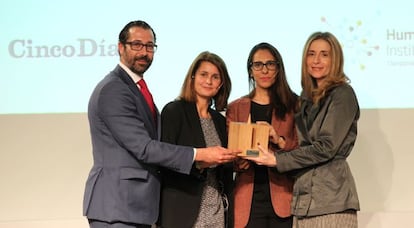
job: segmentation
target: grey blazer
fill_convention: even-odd
[[[108,222],[116,221],[120,222],[144,224],[154,224],[157,219],[159,211],[160,185],[159,167],[162,166],[180,173],[189,174],[192,166],[194,153],[192,147],[179,146],[160,142],[160,127],[159,114],[157,109],[158,120],[157,127],[154,122],[149,108],[135,83],[129,75],[118,65],[115,69],[111,72],[97,85],[90,98],[88,109],[88,114],[93,151],[93,165],[86,183],[83,206],[83,214],[89,219],[95,219]]]
[[[277,169],[282,172],[287,171],[296,170],[297,174],[294,185],[292,207],[292,214],[298,217],[304,217],[335,213],[344,211],[349,209],[354,210],[359,210],[359,202],[356,188],[351,171],[346,160],[350,154],[356,140],[357,132],[357,123],[360,113],[359,107],[356,96],[351,86],[347,84],[343,84],[334,88],[317,106],[310,101],[302,98],[301,111],[297,113],[295,119],[298,132],[299,142],[300,147],[287,153],[276,154],[277,162]]]

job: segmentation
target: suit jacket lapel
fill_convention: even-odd
[[[195,103],[183,102],[186,116],[187,119],[190,124],[190,125],[193,130],[194,134],[195,134],[200,137],[194,137],[195,141],[196,139],[195,145],[199,145],[203,147],[207,146],[206,145],[206,143],[204,139],[200,121],[199,121],[197,109]]]
[[[148,129],[150,133],[153,138],[159,139],[159,132],[153,120],[151,111],[146,103],[145,99],[137,86],[129,75],[118,65],[117,65],[114,71],[121,79],[124,83],[128,85],[129,88],[138,99],[136,100],[140,101],[136,103],[138,109],[144,110],[146,114],[145,116],[144,114],[145,120],[144,118],[145,123],[147,126],[151,126],[152,127]],[[157,116],[157,120],[159,120],[159,113],[157,108],[156,106]]]

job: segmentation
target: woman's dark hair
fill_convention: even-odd
[[[277,65],[278,73],[277,72],[275,83],[268,88],[268,92],[270,99],[270,103],[272,108],[275,112],[276,117],[283,120],[285,116],[288,112],[294,111],[297,106],[297,96],[291,89],[287,81],[283,60],[280,53],[275,47],[268,43],[264,42],[255,45],[251,50],[247,62],[247,66],[249,85],[250,92],[248,96],[252,99],[256,91],[255,86],[255,82],[254,78],[252,74],[252,67],[253,57],[255,53],[259,50],[268,50],[272,54],[276,61]]]
[[[217,94],[213,97],[211,101],[211,105],[218,111],[225,111],[227,107],[228,102],[228,98],[230,94],[231,90],[231,82],[229,74],[225,63],[223,59],[219,56],[217,54],[206,51],[199,54],[193,61],[187,73],[180,93],[179,98],[191,102],[196,102],[196,93],[194,87],[194,82],[193,78],[196,72],[200,68],[201,63],[205,62],[209,62],[217,67],[219,71],[222,84]]]

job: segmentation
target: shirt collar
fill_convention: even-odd
[[[125,65],[121,62],[120,61],[119,65],[121,68],[125,70],[130,77],[131,77],[135,84],[140,80],[143,78],[141,77],[137,74],[133,72]]]

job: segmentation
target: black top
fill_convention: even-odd
[[[270,104],[264,105],[259,104],[252,101],[251,104],[251,122],[254,123],[258,121],[265,121],[269,123],[271,123],[271,115],[272,113]],[[268,182],[267,166],[261,166],[254,163],[255,165],[255,184],[267,184]]]
[[[269,179],[267,169],[268,167],[255,164],[256,163],[250,163],[254,165],[255,174],[254,177],[254,190],[253,201],[260,202],[261,207],[271,208],[270,190],[269,183]],[[271,124],[272,114],[271,104],[264,105],[256,103],[252,101],[251,104],[251,122],[254,123],[258,121],[265,121]],[[266,205],[262,205],[265,203]]]

